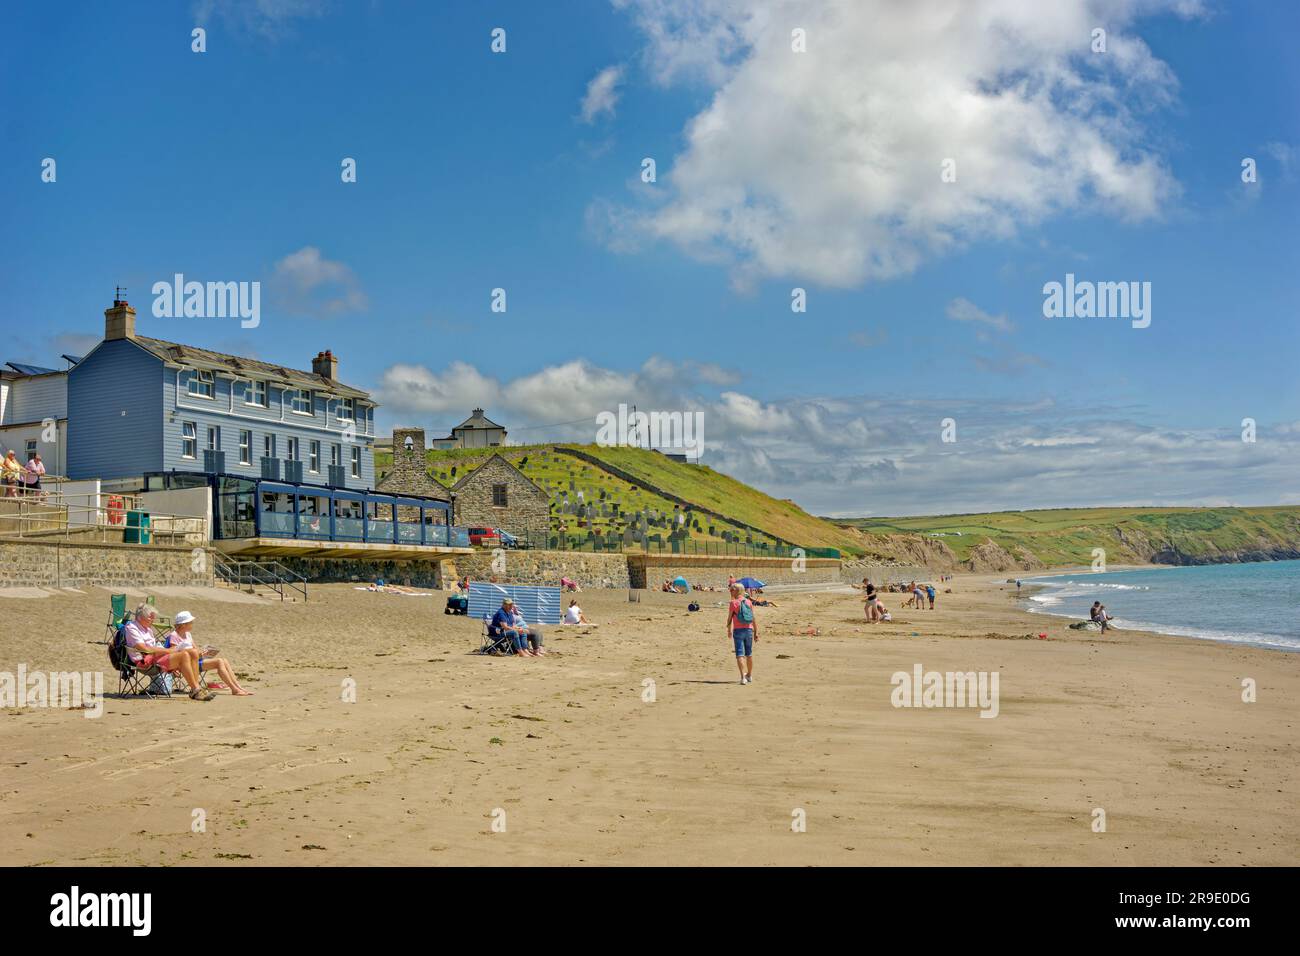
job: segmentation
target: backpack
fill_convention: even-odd
[[[752,606],[747,598],[741,598],[739,606],[736,612],[735,617],[737,624],[746,625],[751,625],[754,621],[754,615]]]

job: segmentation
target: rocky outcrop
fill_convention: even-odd
[[[964,566],[969,570],[980,573],[1020,570],[1020,566],[1011,554],[991,540],[986,538],[984,542],[972,548]]]

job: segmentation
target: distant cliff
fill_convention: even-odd
[[[869,550],[910,562],[921,560],[935,570],[963,569],[983,572],[1030,571],[1053,567],[1092,565],[1100,548],[1108,565],[1147,563],[1185,565],[1300,559],[1300,507],[1283,506],[1260,508],[1156,508],[1066,509],[910,518],[857,519],[843,523],[864,533]]]

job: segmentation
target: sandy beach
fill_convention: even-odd
[[[579,864],[758,865],[1293,865],[1300,856],[1300,655],[1128,631],[1102,636],[1068,630],[1067,621],[1021,612],[1004,576],[957,576],[935,611],[900,609],[903,594],[884,595],[895,622],[868,626],[854,591],[771,594],[782,606],[760,609],[754,685],[739,685],[718,594],[699,594],[703,613],[686,613],[687,597],[651,592],[632,604],[624,590],[579,595],[596,629],[548,629],[548,657],[532,660],[478,657],[479,622],[443,614],[445,594],[417,597],[364,592],[347,585],[312,586],[308,604],[286,604],[227,591],[156,592],[163,613],[195,612],[198,642],[219,644],[256,697],[213,701],[117,699],[117,675],[105,672],[104,715],[35,707],[0,711],[0,842],[6,864],[295,865]],[[103,640],[108,592],[0,595],[0,609],[14,625],[0,635],[0,670],[107,670]],[[996,719],[971,708],[896,708],[891,674],[924,670],[998,672],[1000,696]],[[1242,702],[1242,679],[1256,680],[1258,701]],[[356,703],[341,699],[346,678],[356,680]],[[1097,808],[1105,810],[1105,832],[1093,832]]]

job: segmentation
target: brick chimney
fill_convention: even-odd
[[[329,349],[317,354],[312,363],[312,370],[314,374],[320,375],[332,380],[337,380],[338,370],[338,360]]]
[[[125,299],[115,299],[111,308],[105,311],[105,340],[127,339],[135,337],[135,322],[136,312]]]

